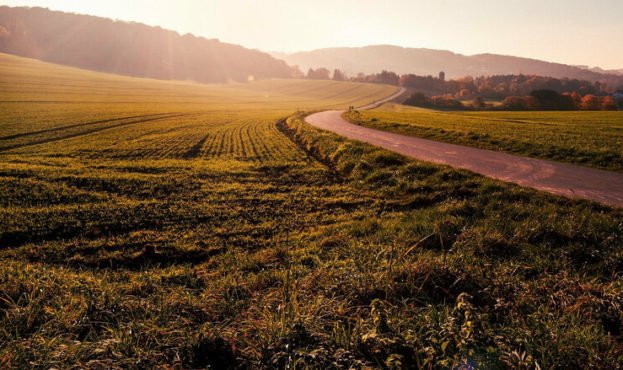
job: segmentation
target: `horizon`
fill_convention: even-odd
[[[258,4],[240,0],[207,4],[186,0],[177,2],[175,11],[170,11],[171,3],[165,0],[150,1],[138,0],[130,9],[120,0],[105,2],[85,2],[69,0],[9,0],[0,4],[15,7],[43,7],[52,10],[89,15],[161,27],[183,34],[190,33],[197,36],[267,52],[288,54],[330,48],[388,45],[410,48],[445,50],[464,55],[491,54],[514,56],[576,66],[598,67],[607,70],[623,69],[623,49],[612,47],[613,37],[622,30],[615,16],[623,12],[623,3],[612,0],[601,0],[601,6],[559,0],[543,5],[534,0],[522,1],[521,8],[512,8],[517,1],[497,5],[491,0],[482,0],[478,6],[464,6],[462,2],[449,0],[438,2],[419,1],[415,4],[401,0],[392,8],[377,9],[371,1],[356,2],[352,0],[328,8],[321,6],[330,2],[323,0],[317,6],[307,2],[294,4],[280,0],[271,0]],[[339,34],[333,32],[337,24],[344,25]],[[304,8],[306,17],[294,16]],[[513,20],[502,16],[512,10]],[[532,8],[540,7],[539,13],[533,17]],[[245,27],[231,27],[233,19],[236,24],[245,24]],[[529,21],[532,28],[519,27]],[[495,39],[488,36],[493,31],[498,35]],[[573,30],[575,34],[570,38],[567,33]],[[444,20],[441,28],[438,23],[440,18]],[[563,26],[568,32],[559,32]],[[404,14],[414,17],[414,22]],[[560,9],[567,9],[561,16]],[[308,31],[312,26],[315,32]],[[457,34],[456,29],[464,31]]]

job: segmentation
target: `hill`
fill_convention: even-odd
[[[290,78],[290,68],[282,61],[276,59],[265,53],[211,39],[207,39],[187,34],[182,36],[175,32],[141,24],[116,21],[104,18],[66,13],[39,8],[14,8],[2,6],[0,10],[0,52],[8,53],[86,69],[139,77],[147,77],[170,80],[191,80],[204,83],[233,81],[245,81],[250,78]]]
[[[598,67],[592,67],[585,65],[577,65],[576,67],[580,68],[603,74],[612,74],[623,75],[623,69],[614,69],[606,70],[602,68]]]
[[[517,74],[529,74],[561,78],[572,78],[593,81],[616,81],[619,75],[598,73],[584,68],[557,63],[552,63],[533,59],[492,54],[481,54],[470,56],[454,53],[450,51],[418,48],[406,48],[389,45],[374,45],[376,46],[331,48],[288,54],[272,53],[276,57],[284,59],[288,64],[300,66],[303,71],[309,68],[327,67],[331,69],[339,68],[352,76],[360,72],[367,74],[388,70],[401,74],[436,75],[443,70],[448,78],[458,78],[470,75],[474,77],[488,75]]]

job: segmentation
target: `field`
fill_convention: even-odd
[[[392,94],[393,87],[325,81],[269,81],[222,86],[140,80],[80,71],[7,56],[0,56],[0,130],[0,368],[366,368],[452,368],[469,365],[484,368],[620,368],[623,361],[623,212],[588,202],[564,199],[501,183],[466,172],[423,163],[313,129],[303,122],[303,111],[357,105]]]
[[[616,171],[623,172],[623,111],[597,112],[574,111],[570,112],[444,112],[388,104],[372,111],[347,113],[347,119],[355,123],[374,128],[451,143],[507,152],[526,156],[567,162]]]

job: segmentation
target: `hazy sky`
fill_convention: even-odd
[[[571,64],[597,65],[606,68],[623,68],[623,0],[320,0],[105,0],[0,0],[0,4],[15,6],[41,6],[53,9],[139,22],[220,40],[266,51],[297,51],[336,46],[360,46],[374,44],[393,44],[402,46],[445,49],[465,54],[473,54],[486,52],[522,56]]]

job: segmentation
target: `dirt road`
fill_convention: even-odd
[[[308,116],[305,121],[318,128],[330,131],[345,137],[375,145],[420,160],[447,165],[458,168],[466,169],[485,176],[556,194],[574,198],[583,198],[615,207],[623,207],[623,174],[574,165],[544,160],[522,157],[495,151],[479,149],[406,136],[359,126],[351,123],[342,118],[342,111],[325,111]],[[378,102],[358,109],[372,108],[383,102]],[[393,96],[382,101],[392,100]]]

